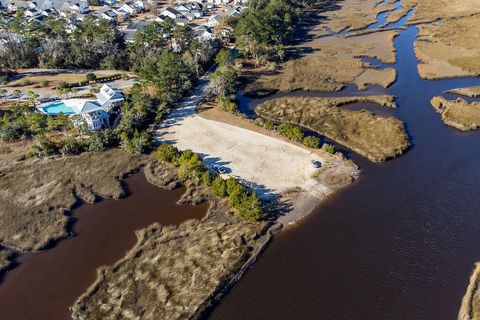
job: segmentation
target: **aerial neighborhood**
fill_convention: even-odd
[[[168,4],[152,0],[128,0],[122,1],[110,0],[68,1],[51,0],[21,1],[1,0],[0,13],[8,19],[13,19],[14,15],[21,11],[28,22],[33,22],[42,26],[46,17],[56,17],[65,19],[68,34],[73,32],[81,21],[88,15],[93,15],[114,25],[124,34],[126,41],[133,41],[135,31],[144,26],[156,21],[163,21],[168,18],[173,20],[177,25],[190,26],[195,32],[199,39],[210,39],[215,36],[212,29],[218,26],[225,17],[238,15],[247,0],[184,0],[168,1]]]
[[[116,127],[124,113],[119,109],[125,103],[125,93],[142,82],[148,82],[146,74],[140,75],[146,67],[145,60],[150,60],[167,46],[172,54],[189,55],[195,42],[195,77],[200,76],[200,70],[218,49],[218,44],[228,44],[232,36],[232,27],[222,21],[239,15],[246,2],[242,0],[198,0],[161,2],[152,0],[120,1],[113,0],[63,1],[52,0],[22,1],[0,0],[0,57],[4,60],[0,65],[0,97],[4,97],[4,104],[30,100],[36,107],[35,111],[50,116],[67,115],[75,120],[72,125],[94,131]]]

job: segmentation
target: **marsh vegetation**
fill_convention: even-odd
[[[441,114],[443,122],[448,125],[463,131],[475,130],[480,127],[480,103],[476,102],[469,103],[463,99],[459,98],[455,100],[449,100],[443,97],[436,96],[431,101],[432,106]]]
[[[13,161],[3,165],[0,169],[2,173],[0,177],[0,201],[2,205],[0,209],[0,240],[2,244],[24,251],[38,250],[48,246],[51,241],[67,236],[69,218],[65,213],[81,200],[88,202],[93,202],[99,197],[118,199],[125,195],[124,191],[119,180],[141,167],[145,162],[146,158],[142,156],[133,156],[116,148],[109,151],[98,153],[85,153],[79,156],[36,159],[29,159],[21,161]]]
[[[260,117],[277,121],[292,123],[310,129],[347,147],[375,162],[380,162],[401,155],[409,146],[409,141],[404,129],[402,122],[392,117],[388,118],[377,116],[366,110],[358,111],[343,110],[339,105],[355,101],[355,97],[345,98],[293,98],[282,98],[269,100],[259,105],[256,110]],[[371,98],[371,102],[381,101],[389,98],[383,97]],[[370,99],[366,97],[360,98],[364,101]]]

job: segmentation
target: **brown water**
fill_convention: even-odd
[[[70,319],[69,307],[96,279],[96,270],[99,266],[112,264],[123,257],[128,250],[136,243],[135,231],[156,222],[168,225],[180,223],[185,220],[203,217],[208,205],[194,206],[181,206],[174,204],[185,190],[181,189],[171,191],[163,190],[148,183],[143,174],[138,174],[125,181],[129,196],[122,200],[104,200],[96,204],[86,204],[73,211],[75,220],[74,229],[76,236],[59,242],[57,246],[45,252],[36,254],[23,254],[18,258],[19,266],[8,272],[0,286],[0,320],[42,319],[49,320]]]
[[[464,133],[444,125],[428,101],[433,97],[451,88],[480,84],[480,79],[473,78],[427,81],[419,77],[413,47],[418,31],[416,27],[412,26],[401,32],[396,40],[398,81],[389,89],[371,88],[362,94],[385,92],[398,96],[399,109],[387,111],[404,122],[412,143],[411,149],[400,158],[377,166],[345,149],[345,153],[362,167],[363,175],[354,185],[333,196],[297,227],[280,234],[260,259],[211,313],[209,319],[312,319],[451,320],[456,318],[474,263],[480,259],[480,131]],[[320,93],[297,92],[292,95],[325,95]],[[350,87],[343,94],[356,94]]]

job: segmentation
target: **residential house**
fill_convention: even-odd
[[[193,30],[193,34],[195,38],[196,39],[201,42],[207,42],[215,39],[215,36],[210,28],[202,25],[198,27]]]
[[[219,15],[214,15],[209,18],[207,22],[207,26],[213,28],[219,25],[223,18]]]
[[[142,20],[134,22],[133,22],[129,24],[123,29],[121,31],[123,35],[126,42],[133,42],[135,39],[135,35],[137,31],[152,23],[152,21],[147,21]]]
[[[168,17],[174,20],[178,18],[182,18],[182,13],[173,8],[169,6],[168,6],[160,13],[160,17]]]
[[[128,4],[124,4],[117,10],[127,13],[129,15],[135,15],[137,12],[137,10],[135,6],[132,6]]]
[[[98,94],[96,95],[97,101],[106,112],[110,111],[113,107],[118,107],[124,104],[125,99],[123,94],[121,90],[113,88],[106,84],[104,84],[101,88]]]
[[[69,107],[74,110],[75,114],[81,117],[86,124],[89,130],[95,131],[110,127],[109,126],[109,121],[110,115],[104,110],[100,104],[96,101],[81,99],[70,99],[64,102],[64,103],[68,104]],[[82,120],[73,118],[74,125],[79,126],[82,124]]]
[[[111,23],[117,23],[118,15],[116,12],[111,9],[108,9],[106,10],[98,12],[99,18],[104,19],[110,22]]]

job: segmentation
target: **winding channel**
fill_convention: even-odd
[[[406,24],[407,16],[387,28],[405,26],[395,39],[397,80],[390,88],[369,87],[366,91],[358,92],[352,85],[337,93],[316,93],[298,92],[274,95],[263,99],[242,99],[242,111],[251,115],[256,105],[264,100],[287,95],[327,96],[387,93],[396,96],[399,108],[387,112],[404,122],[412,144],[410,150],[400,158],[383,164],[374,164],[346,149],[342,150],[362,168],[363,175],[354,185],[335,195],[321,205],[298,226],[280,234],[255,265],[210,314],[209,319],[315,319],[450,320],[456,318],[474,263],[480,259],[480,198],[477,194],[480,189],[480,131],[464,133],[444,125],[439,116],[430,105],[431,98],[453,88],[480,85],[480,79],[471,77],[430,81],[421,79],[417,70],[418,63],[413,48],[418,32],[417,26]]]
[[[16,259],[17,266],[0,279],[0,320],[21,320],[25,319],[46,320],[71,319],[70,307],[81,294],[95,281],[97,268],[103,265],[111,265],[122,258],[136,243],[135,231],[146,227],[156,222],[166,225],[174,225],[190,219],[201,219],[209,208],[207,204],[196,206],[182,206],[175,204],[185,190],[181,188],[171,191],[161,189],[149,183],[143,173],[134,175],[126,180],[125,186],[129,196],[121,200],[103,200],[95,204],[84,204],[73,211],[74,224],[71,230],[76,236],[58,242],[56,246],[42,253],[30,254],[20,254]]]

